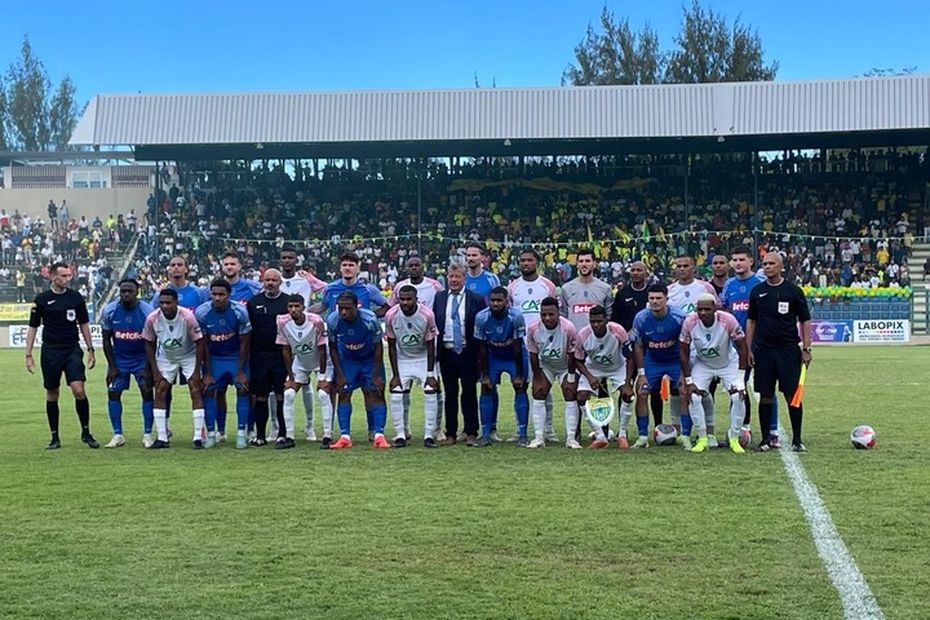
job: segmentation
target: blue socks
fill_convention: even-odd
[[[387,416],[387,406],[382,404],[383,405],[375,405],[369,413],[369,417],[373,420],[373,432],[376,434],[383,434]]]
[[[249,422],[251,410],[251,404],[249,395],[241,395],[237,394],[236,399],[237,427],[237,431],[245,431]]]
[[[213,432],[216,430],[218,413],[216,400],[215,396],[205,396],[204,401],[205,423],[208,432]]]
[[[481,429],[482,436],[486,438],[490,437],[494,416],[494,401],[492,393],[486,394],[483,393],[479,398],[479,409]]]
[[[529,413],[529,401],[527,393],[524,392],[515,394],[515,399],[514,404],[517,420],[519,437],[525,439],[527,436],[527,432]]]
[[[109,416],[114,434],[123,434],[122,424],[121,420],[123,409],[121,401],[115,400],[108,400],[107,404]]]
[[[339,403],[337,407],[337,414],[339,425],[341,435],[350,435],[350,423],[352,412],[352,407],[351,403],[343,404]]]
[[[690,414],[681,414],[680,418],[681,422],[681,431],[683,437],[691,437],[693,423]]]
[[[142,402],[143,432],[148,435],[152,432],[154,421],[154,402],[151,400],[144,400]]]
[[[648,431],[649,419],[648,414],[643,416],[637,416],[636,419],[637,430],[640,437],[648,437]]]

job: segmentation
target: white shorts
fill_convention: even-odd
[[[723,368],[713,368],[697,360],[692,366],[691,377],[694,385],[698,390],[707,391],[712,381],[716,378],[720,380],[725,390],[729,391],[734,384],[743,381],[745,371],[739,370],[737,359]]]
[[[410,390],[415,381],[425,388],[428,371],[428,362],[426,356],[421,359],[398,359],[398,374],[401,385],[401,390],[405,392]]]
[[[319,377],[319,369],[309,370],[302,365],[297,358],[292,361],[291,373],[294,378],[295,383],[306,385],[311,385],[311,381],[315,377],[319,380],[331,381],[332,371],[332,365],[328,366],[324,377]]]
[[[196,356],[192,355],[177,362],[161,359],[156,360],[159,371],[168,382],[173,385],[178,378],[179,372],[186,379],[190,379],[194,374],[196,370]]]
[[[613,392],[618,390],[626,383],[626,367],[621,367],[616,373],[609,375],[601,375],[597,373],[593,373],[598,379],[602,380],[606,379],[608,382],[609,392]],[[584,391],[589,392],[594,392],[584,374],[579,373],[578,387],[576,391],[580,392]]]
[[[556,370],[549,368],[542,364],[539,364],[543,374],[552,386],[561,386],[568,373],[568,369]],[[529,377],[528,379],[531,386],[532,384],[533,374],[531,365],[529,372]],[[576,378],[580,378],[580,373],[576,372]]]

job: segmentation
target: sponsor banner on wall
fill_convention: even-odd
[[[9,348],[25,348],[28,325],[11,325],[9,328],[8,341]],[[102,330],[99,325],[91,323],[90,327],[93,343],[96,349],[102,347]],[[41,326],[38,330],[36,340],[36,346],[41,346],[42,340],[43,329]],[[83,338],[79,336],[79,340],[83,347]]]
[[[854,339],[853,320],[830,321],[824,320],[811,320],[811,337],[812,343],[851,343]]]
[[[20,321],[29,320],[32,303],[0,303],[0,321]]]
[[[859,343],[904,343],[910,341],[910,320],[854,320],[854,342]]]

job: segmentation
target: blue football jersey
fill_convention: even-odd
[[[170,283],[163,288],[175,290],[178,294],[178,305],[193,311],[200,305],[210,299],[209,289],[188,284],[183,287],[178,288]],[[160,290],[155,292],[150,303],[155,309],[159,307]]]
[[[474,336],[477,340],[486,342],[488,355],[499,359],[514,360],[513,342],[518,339],[522,344],[526,331],[524,317],[520,311],[508,306],[505,313],[500,317],[495,316],[489,308],[485,308],[476,315],[475,323]]]
[[[643,344],[646,363],[675,365],[679,364],[679,340],[683,322],[687,316],[679,309],[668,305],[666,315],[658,319],[648,307],[636,313],[630,335],[630,341],[638,341]]]
[[[483,270],[478,276],[472,276],[466,272],[465,287],[471,291],[482,296],[487,304],[492,289],[501,285],[498,277],[487,270]]]
[[[330,346],[336,347],[341,359],[359,361],[365,361],[373,359],[376,345],[381,342],[382,334],[380,323],[374,312],[364,308],[360,308],[355,320],[350,322],[341,318],[338,311],[331,312],[326,320]]]
[[[324,310],[335,310],[338,298],[344,291],[351,291],[357,296],[359,309],[371,310],[372,307],[379,308],[387,304],[387,301],[377,286],[358,280],[352,285],[348,286],[340,279],[329,283],[326,288],[323,294],[323,306]]]
[[[103,310],[100,319],[101,330],[113,332],[113,351],[117,368],[124,370],[133,370],[145,365],[147,358],[145,346],[145,341],[142,337],[142,333],[147,316],[153,311],[152,306],[145,301],[139,300],[133,308],[126,308],[120,300],[116,300],[107,304]]]
[[[246,308],[243,304],[230,302],[224,311],[217,310],[211,301],[203,303],[196,309],[195,314],[207,343],[210,358],[239,359],[240,336],[251,332],[251,326]]]
[[[244,304],[257,294],[262,290],[262,285],[256,281],[239,277],[241,278],[235,284],[231,284],[231,290],[230,299],[240,304]]]
[[[745,278],[741,279],[734,276],[728,279],[724,285],[721,300],[725,309],[729,311],[737,320],[745,332],[748,315],[750,294],[753,288],[765,280],[765,277],[757,274],[753,274]]]

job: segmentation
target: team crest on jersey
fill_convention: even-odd
[[[285,281],[285,285],[288,289],[291,285],[291,282],[289,281]]]
[[[352,336],[354,335],[355,331],[353,328],[349,328],[347,331],[347,335]]]
[[[707,333],[706,335],[705,333],[705,339],[708,341],[712,340],[711,339],[711,334]]]
[[[221,326],[225,326],[226,325],[226,321],[225,319],[221,319],[220,318],[219,323]]]
[[[303,337],[303,333],[304,332],[300,331],[298,332],[297,333],[297,337],[298,339]]]
[[[502,334],[504,330],[505,329],[501,326],[500,326],[496,328],[496,332],[499,334]]]
[[[687,291],[686,289],[685,293],[685,297],[690,297],[690,291]]]
[[[589,294],[588,290],[583,290],[582,292],[584,297],[588,297],[589,295]]]
[[[408,322],[407,324],[407,328],[410,329],[414,328],[413,327],[412,323]]]
[[[660,325],[657,328],[657,332],[659,333],[663,333],[664,331],[664,326]]]
[[[168,328],[170,332],[173,332],[175,327],[174,325],[169,325]]]

